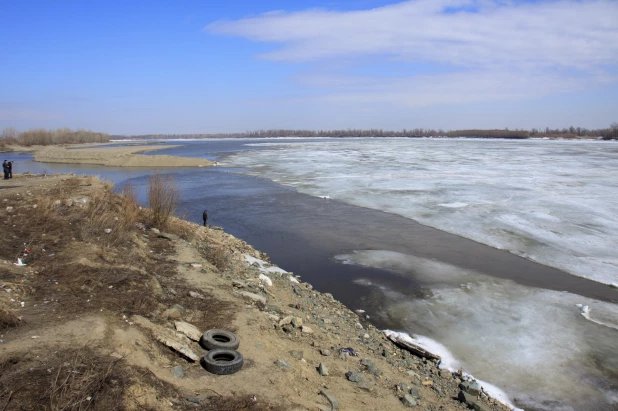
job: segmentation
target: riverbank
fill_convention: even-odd
[[[460,392],[461,374],[439,369],[435,360],[419,357],[394,345],[360,315],[286,272],[268,263],[268,256],[220,230],[175,219],[163,234],[148,226],[148,211],[139,209],[131,200],[112,194],[111,187],[95,179],[70,176],[18,176],[0,190],[1,237],[8,240],[0,248],[0,268],[2,320],[0,355],[3,373],[0,377],[0,405],[7,409],[72,401],[92,401],[95,409],[103,409],[112,399],[124,409],[195,409],[222,409],[216,404],[239,404],[231,409],[312,410],[316,409],[371,410],[418,408],[457,410],[467,406],[453,398],[460,397],[479,409],[501,409],[473,384],[463,385],[467,393]],[[180,334],[188,322],[202,332],[216,327],[232,330],[238,335],[245,364],[240,373],[218,377],[205,371],[189,352],[200,358],[205,352],[197,343]],[[168,347],[183,345],[190,351],[182,355]],[[35,389],[43,394],[37,398],[29,394]],[[26,266],[14,265],[18,256]]]

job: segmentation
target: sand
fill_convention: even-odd
[[[206,159],[181,157],[165,155],[149,155],[147,156],[140,153],[176,147],[167,145],[163,146],[143,145],[138,146],[124,147],[107,147],[103,146],[96,148],[74,149],[70,149],[54,146],[48,146],[37,149],[34,153],[34,160],[39,162],[52,163],[77,164],[92,164],[115,167],[204,167],[211,166],[214,164]]]

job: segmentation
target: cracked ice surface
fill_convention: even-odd
[[[618,144],[611,142],[589,141],[525,141],[450,139],[381,139],[352,139],[312,142],[258,144],[272,149],[242,152],[227,158],[224,164],[248,168],[248,172],[293,187],[300,192],[401,215],[431,226],[483,243],[574,274],[608,284],[618,283],[618,254],[615,250],[618,227]]]

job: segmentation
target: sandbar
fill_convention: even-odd
[[[102,146],[97,148],[70,149],[54,146],[45,146],[34,151],[34,160],[39,162],[50,163],[81,164],[92,164],[115,167],[205,167],[214,165],[214,163],[205,159],[173,156],[165,155],[144,155],[140,153],[170,148],[179,147],[178,145],[174,146],[164,145],[166,146],[138,145],[140,146],[120,147],[106,147]]]

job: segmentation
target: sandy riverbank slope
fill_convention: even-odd
[[[93,178],[70,175],[51,176],[18,175],[0,185],[0,313],[0,409],[185,410],[283,411],[334,410],[465,410],[467,405],[481,411],[505,410],[472,385],[460,392],[461,375],[437,368],[437,361],[419,357],[394,345],[375,327],[337,301],[268,262],[268,256],[222,230],[174,219],[163,233],[149,226],[150,212],[113,193],[111,186]],[[207,373],[200,361],[207,352],[197,343],[202,332],[212,329],[228,329],[238,336],[245,365],[231,376]],[[19,256],[25,265],[15,265]]]
[[[48,146],[36,149],[34,152],[34,160],[39,162],[54,163],[77,164],[92,164],[117,167],[202,167],[214,165],[213,163],[205,159],[181,157],[165,155],[143,155],[144,152],[160,150],[160,149],[177,147],[179,146],[162,146],[145,145],[141,146],[119,147],[107,147],[103,146],[95,148],[74,149],[70,149],[54,146]]]

